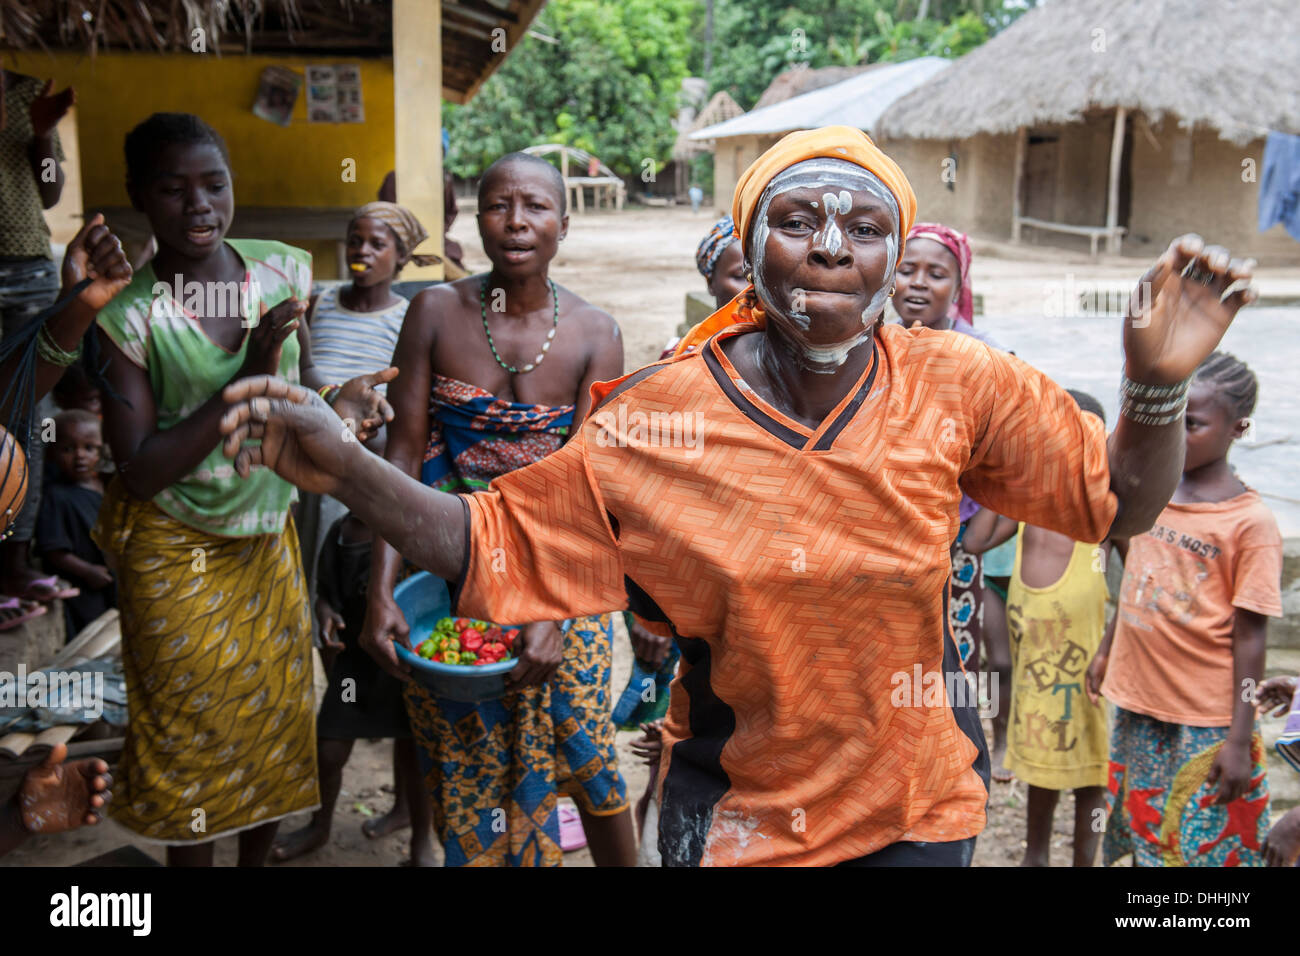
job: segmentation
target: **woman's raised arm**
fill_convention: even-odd
[[[1110,534],[1127,538],[1148,530],[1171,497],[1181,475],[1185,448],[1184,410],[1189,381],[1199,364],[1214,351],[1239,309],[1258,296],[1248,284],[1253,275],[1254,261],[1233,259],[1224,247],[1206,246],[1199,236],[1188,234],[1175,240],[1140,282],[1131,299],[1123,333],[1125,365],[1120,419],[1107,444],[1112,489],[1120,503]]]

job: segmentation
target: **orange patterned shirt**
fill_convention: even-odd
[[[944,693],[945,675],[960,675],[956,649],[945,628],[951,548],[962,490],[1002,514],[1091,542],[1103,539],[1114,516],[1103,427],[1054,383],[1016,358],[954,333],[886,327],[877,334],[872,365],[820,427],[812,430],[764,402],[740,380],[721,346],[723,338],[754,331],[744,325],[720,332],[701,349],[623,379],[564,448],[541,461],[495,480],[490,491],[465,497],[468,550],[465,572],[457,587],[457,613],[515,622],[555,619],[625,607],[672,630],[683,652],[672,690],[661,773],[660,849],[667,865],[835,864],[901,841],[952,842],[978,834],[985,823],[988,759],[974,701]]]

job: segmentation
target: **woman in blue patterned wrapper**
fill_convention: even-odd
[[[430,288],[412,299],[395,354],[401,372],[388,391],[395,412],[384,457],[410,476],[441,491],[469,492],[559,449],[588,410],[590,384],[622,374],[622,339],[614,319],[548,279],[547,270],[567,229],[563,183],[555,166],[524,154],[509,154],[490,166],[480,183],[478,224],[492,271]],[[596,864],[632,865],[635,843],[624,782],[618,771],[610,712],[611,614],[563,622],[496,622],[523,625],[521,661],[511,673],[512,689],[504,699],[472,705],[435,698],[416,684],[407,685],[407,704],[446,865],[556,865],[562,861],[559,793],[575,798]],[[400,555],[376,537],[362,645],[399,676],[391,641],[409,630],[391,595],[402,569]]]

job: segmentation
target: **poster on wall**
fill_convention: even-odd
[[[309,123],[364,123],[364,116],[359,65],[336,65],[332,66],[308,66],[307,71],[307,105]]]
[[[334,68],[330,66],[307,66],[307,109],[309,123],[339,123],[336,78]]]
[[[269,66],[262,71],[257,94],[252,109],[254,115],[284,127],[289,127],[303,77],[293,71],[280,66]]]
[[[335,68],[340,121],[351,123],[364,123],[364,116],[361,89],[361,79],[359,65],[340,65]]]

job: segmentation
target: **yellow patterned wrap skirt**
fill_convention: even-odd
[[[283,533],[231,538],[214,536],[186,526],[151,503],[133,499],[116,480],[106,494],[93,535],[117,576],[129,724],[110,811],[114,819],[143,838],[169,844],[196,844],[319,806],[309,614],[297,534],[290,520]]]

